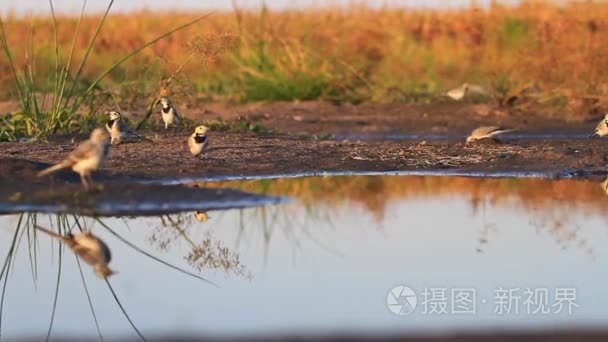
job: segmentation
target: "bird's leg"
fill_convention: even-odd
[[[83,184],[85,190],[89,190],[89,186],[88,181],[86,177],[86,174],[82,173],[84,174],[80,174],[82,184]]]
[[[92,176],[92,175],[93,174],[87,173],[87,180],[91,187],[92,185],[93,187],[95,186]]]

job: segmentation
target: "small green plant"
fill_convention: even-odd
[[[26,58],[23,70],[19,70],[13,59],[13,52],[9,44],[3,22],[0,17],[0,45],[7,59],[18,95],[21,112],[8,118],[3,118],[0,122],[0,140],[14,140],[19,136],[27,136],[45,140],[50,134],[60,132],[69,132],[77,128],[81,130],[90,129],[83,123],[92,122],[82,112],[86,104],[94,104],[93,98],[100,87],[100,83],[104,78],[117,69],[126,61],[147,47],[165,38],[175,32],[181,30],[205,19],[208,15],[203,16],[171,30],[147,42],[128,53],[99,74],[97,78],[91,81],[82,79],[82,75],[92,50],[115,0],[110,1],[89,43],[79,64],[72,71],[74,64],[74,52],[87,1],[83,1],[75,32],[66,59],[63,55],[59,43],[56,19],[52,0],[49,0],[52,18],[52,26],[54,38],[54,51],[55,69],[48,75],[49,79],[43,82],[36,73],[32,34],[33,28],[30,29],[30,37],[26,50]],[[50,92],[39,93],[47,84],[51,85]],[[88,108],[88,113],[95,113],[98,108]]]

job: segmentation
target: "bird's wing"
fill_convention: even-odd
[[[597,132],[601,130],[604,126],[608,126],[608,124],[605,119],[602,119],[596,126],[595,131]]]
[[[448,91],[446,93],[447,96],[455,100],[459,100],[463,98],[464,96],[464,91],[462,87],[462,86],[455,88]]]
[[[100,239],[94,235],[90,233],[85,233],[81,234],[75,235],[74,239],[75,245],[73,249],[79,255],[84,258],[95,259],[92,263],[97,263],[101,262],[105,263],[109,263],[111,259],[111,254],[109,249],[105,243]]]
[[[123,120],[120,120],[119,123],[119,127],[121,132],[130,133],[131,133],[132,130],[130,128]]]
[[[85,246],[80,246],[82,245],[75,244],[72,248],[73,252],[88,264],[90,265],[94,265],[100,262],[98,255],[98,253],[96,253],[90,249]]]
[[[111,252],[109,248],[105,243],[101,242],[100,245],[101,248],[103,253],[102,253],[105,258],[105,260],[102,260],[106,263],[110,263],[112,256]]]
[[[502,129],[498,126],[484,126],[474,129],[471,133],[471,135],[486,135],[491,133],[497,130]]]
[[[502,132],[503,131],[507,130],[506,128],[499,126],[490,126],[486,127],[482,127],[481,129],[481,133],[489,134]]]
[[[143,138],[143,137],[128,126],[125,122],[121,120],[120,123],[120,131],[127,134],[132,135],[139,138]]]
[[[98,153],[98,145],[90,140],[81,143],[77,147],[68,157],[69,161],[75,162],[84,159],[90,158],[94,156]]]

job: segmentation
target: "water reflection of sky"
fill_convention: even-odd
[[[203,274],[221,285],[217,289],[177,273],[127,248],[97,225],[94,230],[112,247],[114,254],[112,265],[119,273],[111,279],[119,297],[144,335],[169,334],[206,334],[235,335],[284,332],[316,334],[336,331],[376,333],[402,333],[450,331],[461,329],[483,331],[493,328],[526,328],[569,327],[607,324],[608,298],[603,293],[607,281],[608,259],[603,248],[608,245],[608,232],[604,218],[581,209],[569,212],[567,225],[572,227],[572,241],[563,241],[552,233],[552,228],[539,226],[535,211],[523,211],[511,204],[488,205],[474,214],[464,195],[392,200],[380,222],[361,206],[347,201],[330,211],[331,221],[311,217],[309,210],[295,205],[267,208],[264,225],[261,208],[210,213],[211,219],[203,223],[193,220],[187,232],[195,242],[209,236],[240,253],[241,260],[255,276],[251,282],[239,277],[228,277],[220,272]],[[46,335],[52,304],[57,265],[56,244],[53,255],[47,238],[42,235],[38,252],[39,280],[34,288],[26,246],[22,245],[9,281],[2,328],[3,336],[14,337],[25,334]],[[389,288],[404,283],[420,293],[425,287],[448,288],[476,288],[478,301],[477,315],[423,315],[419,306],[416,312],[404,317],[395,316],[387,309],[386,298]],[[498,287],[577,288],[579,307],[572,316],[547,314],[499,316],[493,313],[494,289]],[[54,330],[55,335],[96,334],[73,254],[66,252]],[[121,219],[107,219],[107,223],[134,243],[169,261],[188,268],[184,258],[190,246],[184,241],[176,240],[165,251],[151,244],[151,236],[158,236],[159,218],[127,219],[128,229]],[[96,279],[90,269],[84,269],[104,337],[133,334],[104,284]],[[0,240],[4,246],[11,240],[15,217],[2,217],[0,221]]]

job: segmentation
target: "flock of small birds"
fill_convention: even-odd
[[[70,168],[79,175],[85,189],[90,189],[92,184],[91,173],[99,169],[109,155],[110,146],[119,144],[124,141],[134,139],[149,140],[134,131],[123,121],[120,113],[116,111],[111,111],[107,113],[109,118],[104,128],[95,128],[91,133],[89,139],[81,143],[62,161],[39,172],[37,176],[43,176],[66,168]],[[74,235],[69,233],[65,237],[37,225],[36,228],[62,241],[82,259],[88,264],[92,266],[98,276],[105,278],[115,273],[107,267],[111,259],[111,254],[109,249],[103,241],[89,232],[85,232]],[[498,141],[501,135],[515,130],[498,126],[483,126],[473,130],[465,140],[465,144],[486,139]],[[187,140],[189,151],[196,157],[201,156],[205,151],[209,143],[207,135],[208,128],[202,125],[197,127]],[[166,129],[178,126],[181,120],[177,111],[168,98],[164,97],[156,101],[162,105],[161,116]],[[596,127],[592,137],[602,137],[608,135],[608,114],[607,113]],[[448,96],[459,99],[463,98],[467,91],[471,90],[469,85],[465,84],[461,87],[448,92]],[[198,211],[194,215],[201,223],[208,219],[206,212]],[[605,186],[608,190],[608,179]]]
[[[125,141],[133,140],[134,139],[152,141],[137,133],[133,130],[124,122],[120,113],[116,111],[107,112],[108,120],[105,125],[105,131],[101,128],[95,128],[91,133],[89,139],[81,143],[62,161],[39,172],[38,177],[47,175],[65,168],[70,168],[80,175],[81,181],[85,189],[90,189],[92,185],[91,173],[99,169],[108,157],[111,145],[117,145]],[[203,125],[199,125],[189,137],[187,141],[189,150],[193,156],[197,157],[202,156],[207,148],[209,141],[207,134],[208,128]],[[177,126],[181,121],[177,111],[167,97],[163,97],[156,102],[162,104],[161,115],[166,129]]]
[[[108,120],[105,125],[105,130],[101,128],[95,128],[91,133],[89,139],[81,143],[62,161],[39,172],[38,176],[44,176],[63,169],[70,168],[80,175],[81,181],[86,190],[90,189],[93,184],[91,173],[99,169],[108,157],[111,145],[117,145],[124,141],[135,139],[151,141],[133,130],[122,120],[121,114],[115,110],[108,113]],[[116,273],[108,267],[111,258],[111,252],[107,245],[100,239],[89,231],[78,234],[69,233],[63,236],[40,226],[36,225],[35,228],[63,242],[77,255],[85,262],[93,267],[95,273],[102,279]],[[187,140],[189,151],[196,157],[202,156],[208,146],[207,127],[202,125],[197,127]],[[177,126],[181,121],[178,113],[167,97],[163,97],[156,102],[162,104],[161,115],[166,129]],[[194,214],[198,220],[203,222],[209,218],[204,211],[198,211]]]

